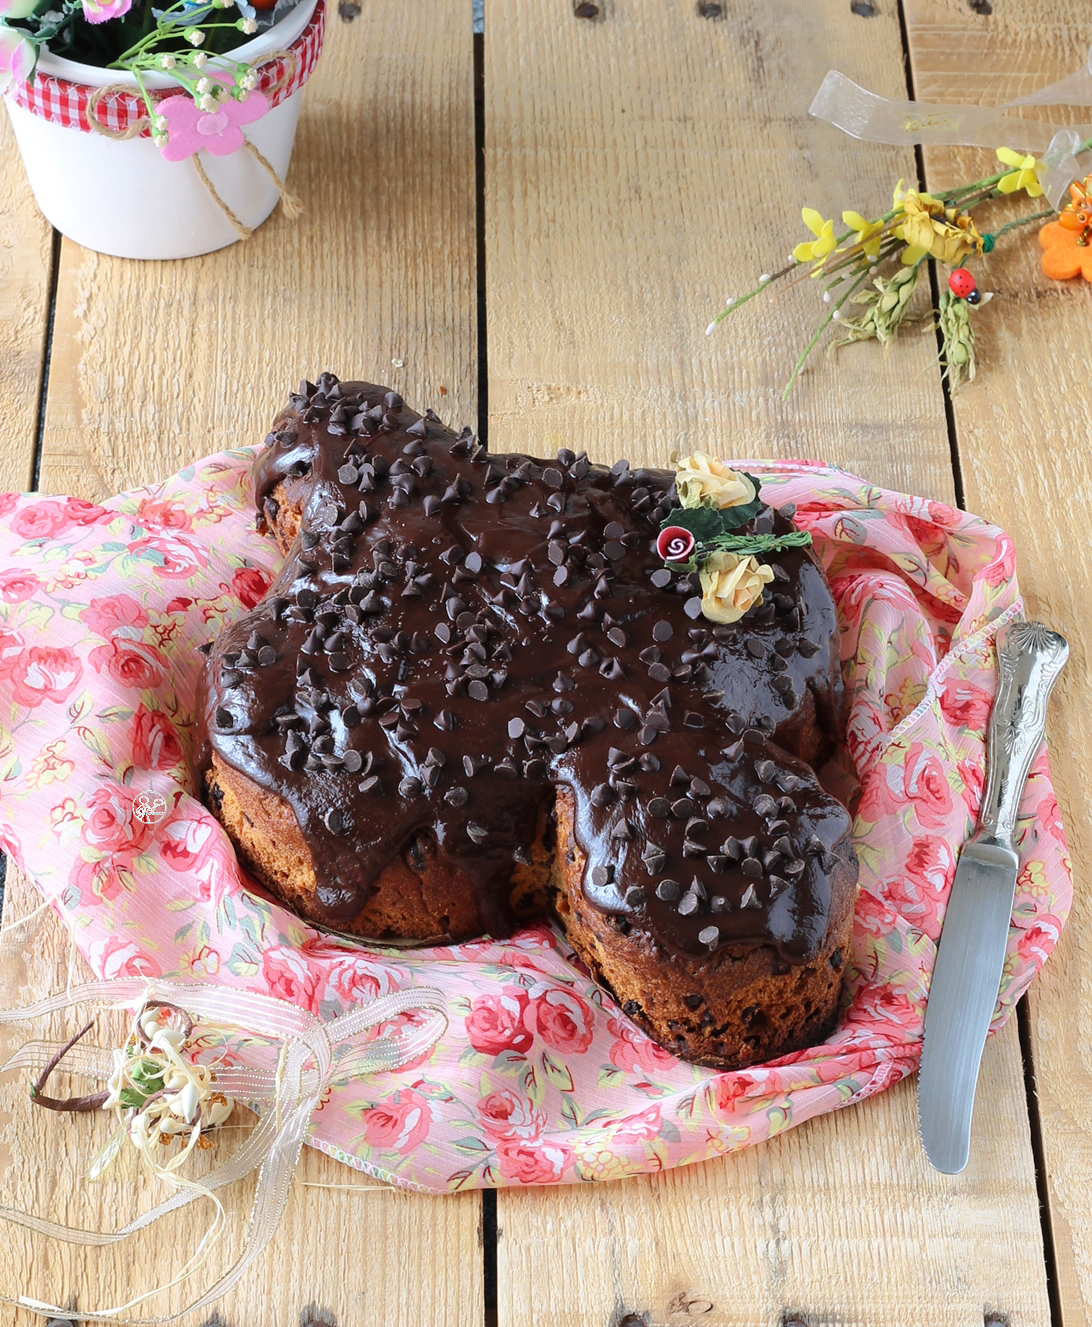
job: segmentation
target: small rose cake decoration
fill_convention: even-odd
[[[811,544],[810,533],[796,530],[778,536],[771,531],[744,531],[754,521],[762,505],[759,499],[760,480],[749,474],[735,470],[700,450],[684,458],[671,457],[676,471],[675,488],[681,507],[673,509],[662,525],[655,549],[665,563],[665,578],[672,572],[698,576],[701,594],[688,601],[687,610],[722,625],[736,622],[762,601],[764,587],[774,581],[773,567],[760,560],[762,555]]]

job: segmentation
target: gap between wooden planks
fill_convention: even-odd
[[[37,210],[19,160],[6,110],[0,114],[0,159],[10,163],[0,201],[0,434],[4,441],[0,453],[0,492],[27,490],[32,485],[44,343],[49,314],[53,231]]]
[[[596,21],[581,21],[559,0],[523,0],[488,11],[485,35],[485,196],[490,448],[543,454],[560,445],[586,446],[594,458],[663,464],[674,446],[734,456],[812,456],[834,461],[881,484],[953,502],[955,490],[933,337],[906,335],[886,365],[874,344],[814,358],[788,404],[779,393],[820,306],[815,283],[740,311],[708,341],[703,329],[725,300],[781,264],[800,230],[799,209],[885,211],[895,180],[917,175],[913,153],[858,145],[805,117],[813,91],[832,64],[880,93],[906,95],[897,6],[882,2],[871,19],[854,15],[848,4],[784,0],[776,6],[728,0],[718,21],[702,18],[690,0],[606,0]],[[1017,1029],[1012,1024],[986,1050],[971,1166],[956,1180],[931,1172],[918,1145],[912,1083],[731,1158],[647,1180],[498,1195],[498,1327],[584,1327],[593,1324],[700,1322],[761,1327],[798,1314],[810,1324],[928,1323],[931,1327],[980,1327],[987,1312],[1002,1314],[1013,1327],[1047,1327],[1049,1308]]]
[[[1057,950],[1029,993],[1031,1037],[1056,1273],[1060,1327],[1092,1324],[1092,1230],[1088,1218],[1088,1195],[1092,1180],[1092,1145],[1087,1104],[1092,1097],[1092,920],[1086,889],[1092,844],[1089,804],[1092,632],[1088,610],[1092,587],[1089,504],[1092,470],[1088,441],[1092,404],[1088,330],[1092,291],[1083,280],[1057,284],[1042,274],[1034,228],[1003,239],[993,254],[976,267],[980,285],[997,295],[975,324],[981,365],[977,381],[956,398],[954,411],[967,505],[1012,534],[1027,612],[1063,632],[1071,644],[1071,659],[1051,702],[1048,727],[1053,775],[1075,874],[1073,911]],[[1053,5],[1042,0],[1005,0],[984,16],[936,0],[915,0],[906,13],[916,95],[921,99],[994,103],[1025,95],[1078,69],[1088,57],[1088,9]],[[926,153],[927,179],[938,188],[996,170],[991,152],[934,150]],[[1084,109],[1053,108],[1041,114],[1057,123],[1077,123],[1089,117]],[[1043,200],[1024,200],[1025,211],[1039,210]],[[1040,939],[1048,945],[1054,937],[1049,925]]]
[[[135,263],[102,257],[63,243],[41,466],[41,489],[95,498],[154,480],[222,447],[261,442],[276,411],[299,379],[329,368],[344,376],[368,373],[455,422],[475,423],[477,370],[472,33],[469,10],[456,0],[371,0],[350,24],[329,13],[326,49],[305,94],[291,182],[308,209],[296,224],[275,215],[247,244],[183,263]],[[389,1190],[353,1192],[302,1188],[302,1181],[370,1184],[370,1180],[307,1149],[283,1225],[263,1259],[213,1312],[185,1318],[184,1325],[291,1327],[316,1315],[345,1327],[385,1327],[391,1323],[467,1324],[481,1322],[483,1297],[479,1195],[438,1199]],[[0,1286],[51,1298],[75,1292],[77,1307],[119,1301],[135,1286],[153,1286],[204,1231],[208,1213],[193,1208],[117,1249],[70,1256],[15,1235]],[[21,403],[9,426],[24,444],[19,464],[1,475],[4,486],[27,487],[31,471],[42,333],[48,301],[49,233],[24,195],[0,209],[0,235],[15,235],[11,255],[0,250],[0,310],[19,361],[2,367],[5,406]],[[25,1102],[8,1095],[0,1112],[0,1143],[14,1160],[22,1205],[98,1229],[118,1225],[105,1189],[84,1204],[78,1179],[76,1126],[65,1125],[61,1153],[71,1161],[70,1183],[50,1177],[30,1143],[58,1138],[25,1119]],[[24,960],[1,971],[4,999],[27,1002],[64,986],[68,960],[68,935],[50,916],[26,945]],[[4,919],[30,912],[38,897],[12,868]],[[242,1185],[231,1197],[232,1226],[215,1263],[238,1243],[251,1195]],[[176,1291],[147,1307],[153,1313],[186,1302]],[[20,1325],[42,1321],[19,1313]]]

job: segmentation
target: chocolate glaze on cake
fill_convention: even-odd
[[[208,741],[200,761],[219,760],[290,804],[314,862],[320,920],[342,929],[364,909],[373,880],[420,834],[434,838],[439,856],[472,883],[481,915],[494,935],[510,929],[511,870],[526,858],[543,806],[563,784],[575,798],[574,829],[585,859],[583,894],[593,906],[679,956],[711,955],[720,947],[771,946],[787,964],[806,964],[819,953],[831,918],[831,872],[846,859],[847,812],[820,788],[810,767],[840,735],[841,691],[834,607],[823,575],[807,549],[770,555],[776,578],[759,605],[733,626],[715,626],[701,615],[696,580],[668,572],[654,550],[660,522],[676,503],[671,472],[598,466],[564,448],[555,459],[488,455],[475,441],[409,409],[393,391],[324,374],[292,397],[254,466],[259,521],[277,517],[275,494],[295,493],[302,505],[299,531],[268,597],[225,630],[210,648],[202,706]],[[762,508],[748,529],[787,533],[793,512]]]

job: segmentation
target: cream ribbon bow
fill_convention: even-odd
[[[114,1232],[83,1231],[1,1205],[0,1218],[67,1243],[97,1247],[117,1243],[199,1198],[211,1198],[218,1208],[217,1218],[173,1285],[201,1266],[224,1218],[215,1192],[260,1169],[243,1252],[231,1267],[195,1301],[173,1314],[151,1318],[122,1318],[118,1316],[167,1287],[142,1292],[125,1303],[97,1310],[79,1309],[79,1320],[154,1324],[165,1323],[209,1306],[235,1284],[271,1241],[284,1209],[312,1114],[332,1080],[399,1068],[435,1045],[447,1027],[445,996],[433,987],[414,987],[379,997],[328,1023],[287,1001],[221,986],[197,985],[143,978],[86,983],[22,1008],[0,1010],[0,1023],[20,1023],[81,1005],[136,1012],[148,1001],[162,1001],[185,1010],[196,1024],[242,1032],[280,1044],[277,1068],[216,1067],[216,1085],[228,1096],[263,1107],[258,1123],[230,1159],[199,1182],[175,1179],[179,1187],[171,1197]],[[79,1044],[65,1055],[64,1070],[104,1084],[114,1070],[112,1049]],[[43,1069],[63,1043],[29,1041],[9,1059],[0,1072]],[[429,1010],[430,1018],[404,1035],[386,1034],[354,1049],[351,1044],[360,1035],[410,1010]],[[0,1294],[0,1300],[44,1315],[66,1319],[72,1311],[22,1295],[11,1297]]]

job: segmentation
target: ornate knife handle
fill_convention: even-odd
[[[1070,652],[1066,639],[1039,622],[1014,622],[997,632],[996,644],[1000,673],[1000,686],[990,717],[987,745],[987,777],[975,840],[991,840],[1011,848],[1018,809],[1031,763],[1044,737],[1047,701]]]

